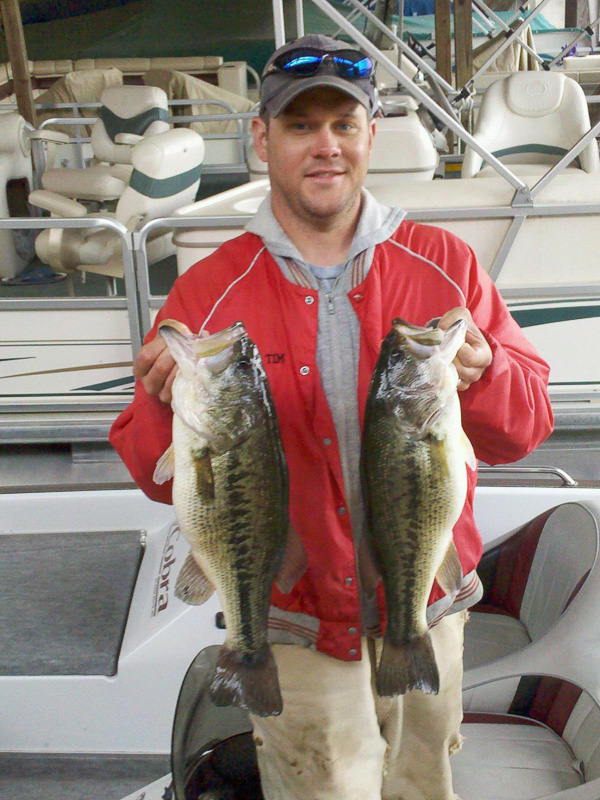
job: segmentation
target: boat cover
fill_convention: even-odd
[[[117,68],[95,69],[72,72],[58,79],[44,92],[36,98],[36,104],[79,103],[99,102],[105,88],[123,85],[123,75]],[[49,118],[64,117],[73,117],[73,109],[55,109],[47,111],[38,111],[38,124]],[[63,132],[74,137],[76,130],[73,125],[52,125],[51,129]],[[97,116],[97,109],[82,109],[80,116]],[[81,126],[81,136],[90,137],[90,126]]]
[[[152,69],[144,74],[144,81],[146,85],[159,87],[164,90],[170,100],[188,99],[209,100],[215,100],[225,103],[238,112],[248,112],[255,105],[252,101],[200,79],[179,71],[166,69]],[[238,133],[237,123],[233,120],[229,121],[196,122],[185,124],[202,135],[224,133]],[[228,113],[227,110],[217,105],[204,104],[199,105],[172,107],[173,116]]]

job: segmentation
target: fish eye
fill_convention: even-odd
[[[401,361],[404,357],[404,352],[400,349],[396,349],[398,350],[392,350],[390,355],[390,359],[393,363],[397,363]]]
[[[251,368],[252,364],[251,360],[247,357],[241,357],[237,362],[238,367],[243,368],[241,369],[246,369]]]

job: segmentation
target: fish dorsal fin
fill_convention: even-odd
[[[153,479],[156,484],[160,485],[173,478],[175,468],[174,447],[172,443],[158,461],[154,470]]]
[[[194,453],[193,456],[196,472],[196,483],[199,496],[201,500],[205,502],[214,500],[215,494],[214,476],[213,473],[210,453],[207,448],[199,453]]]
[[[175,591],[175,596],[184,602],[191,605],[200,605],[207,601],[214,592],[214,588],[199,566],[192,552],[190,552],[185,560],[176,580]]]
[[[475,471],[477,468],[477,459],[472,445],[463,429],[461,439],[461,444],[463,448],[466,463],[471,470]]]
[[[281,567],[275,578],[276,585],[283,594],[289,594],[293,587],[306,571],[309,565],[307,553],[299,536],[291,524],[288,530],[286,547]]]
[[[462,569],[454,541],[451,541],[443,561],[436,574],[436,578],[440,586],[446,595],[453,596],[460,590],[462,583]]]

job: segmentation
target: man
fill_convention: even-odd
[[[240,319],[261,351],[276,406],[290,475],[290,517],[308,555],[309,568],[287,596],[274,587],[268,632],[277,662],[284,705],[282,716],[253,720],[264,796],[273,800],[454,800],[449,755],[460,747],[462,646],[466,608],[479,600],[482,590],[475,569],[481,554],[481,541],[473,520],[472,503],[477,474],[470,471],[467,501],[453,533],[464,576],[459,594],[447,598],[436,584],[431,594],[428,617],[442,685],[436,697],[413,691],[401,698],[377,698],[372,689],[372,667],[381,649],[381,626],[386,623],[382,592],[373,603],[361,595],[357,561],[364,515],[359,479],[360,429],[369,382],[380,345],[396,315],[421,326],[437,317],[444,330],[461,316],[468,322],[467,340],[456,356],[464,428],[478,457],[490,463],[518,460],[539,444],[551,432],[552,418],[547,392],[548,367],[525,339],[487,275],[480,270],[469,247],[446,231],[405,221],[401,210],[380,205],[362,186],[375,133],[376,96],[370,59],[337,40],[312,35],[280,48],[267,63],[261,88],[261,114],[251,126],[257,154],[268,163],[272,191],[242,236],[229,242],[179,278],[158,318],[177,318],[194,330],[219,331]],[[170,502],[170,487],[152,484],[154,465],[170,443],[172,417],[169,402],[175,366],[154,327],[133,366],[137,381],[134,401],[115,423],[110,438],[140,486],[154,499]]]

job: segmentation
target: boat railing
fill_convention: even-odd
[[[479,466],[478,471],[482,476],[487,476],[522,475],[526,476],[541,475],[553,475],[559,478],[563,486],[568,487],[576,487],[580,484],[574,479],[564,470],[560,468],[551,466],[534,466],[530,467],[514,466]]]
[[[153,294],[151,289],[147,246],[149,234],[156,229],[225,230],[239,231],[252,219],[252,215],[235,213],[230,215],[161,217],[147,222],[136,231],[128,231],[125,226],[113,219],[96,217],[78,218],[49,218],[45,217],[0,219],[0,230],[108,228],[116,232],[121,242],[124,269],[125,297],[86,297],[0,299],[0,311],[30,311],[39,310],[52,311],[118,309],[126,309],[133,357],[137,354],[145,335],[150,331],[155,313],[163,306],[165,296]],[[539,204],[533,208],[509,206],[484,209],[443,209],[409,210],[407,218],[417,220],[434,221],[438,219],[478,219],[485,215],[491,219],[512,216],[513,221],[502,250],[508,250],[526,216],[549,217],[569,213],[600,215],[600,204]],[[556,295],[563,297],[598,294],[598,284],[586,286],[574,283],[570,287],[566,284],[556,287]],[[504,296],[539,296],[539,285],[503,290]],[[45,405],[47,411],[65,410],[63,404]],[[580,396],[560,394],[560,400],[581,400]],[[19,411],[17,405],[8,409],[3,406],[2,410]]]
[[[238,112],[228,103],[215,99],[186,98],[178,100],[169,100],[169,108],[174,109],[184,106],[215,106],[223,112],[179,115],[171,113],[167,121],[173,125],[188,124],[196,122],[208,123],[213,122],[234,122],[237,128],[236,132],[230,133],[220,132],[212,134],[202,134],[205,140],[237,140],[237,163],[216,163],[205,165],[203,169],[204,174],[247,173],[246,157],[248,120],[256,116],[256,112]],[[54,126],[62,126],[75,127],[75,135],[71,137],[71,144],[76,146],[77,166],[83,169],[86,165],[82,146],[91,142],[90,137],[82,135],[81,125],[94,125],[98,118],[93,113],[81,117],[80,112],[84,109],[96,110],[103,105],[99,102],[89,102],[85,103],[71,102],[72,103],[35,104],[36,110],[49,111],[70,109],[73,113],[73,117],[54,117],[46,119],[39,124],[37,129],[41,130]],[[34,170],[38,179],[44,169],[43,143],[38,142],[37,154],[34,158]],[[17,104],[1,104],[0,111],[17,110]]]
[[[158,296],[152,295],[150,286],[148,257],[146,247],[147,238],[151,231],[157,228],[163,228],[206,229],[210,228],[221,229],[238,229],[248,223],[252,219],[252,215],[235,215],[227,216],[201,217],[169,217],[151,220],[144,224],[139,231],[134,232],[132,238],[134,255],[136,264],[138,293],[140,308],[140,325],[144,337],[152,327],[152,314],[151,309],[160,309],[164,303],[164,296]]]
[[[6,219],[0,218],[0,230],[61,229],[107,228],[115,232],[121,240],[126,294],[125,298],[117,297],[103,297],[17,298],[0,298],[0,311],[115,309],[126,309],[128,318],[133,355],[135,356],[141,345],[142,339],[134,260],[134,252],[131,232],[120,221],[107,217],[63,218],[52,217],[14,217]]]

